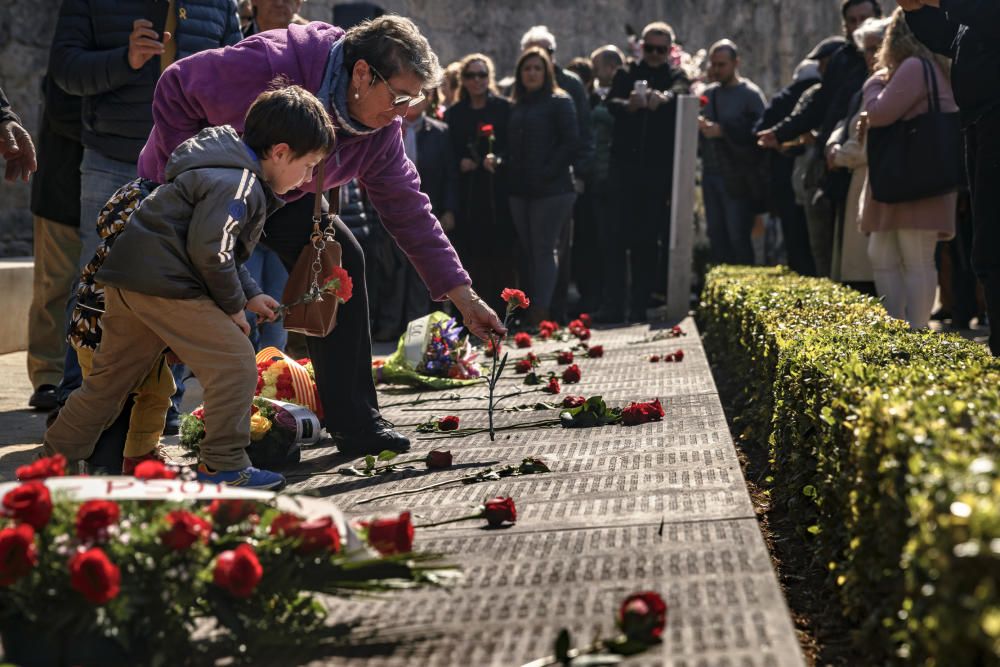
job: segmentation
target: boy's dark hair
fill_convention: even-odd
[[[288,144],[295,158],[314,152],[327,152],[334,146],[334,128],[322,103],[311,93],[296,85],[283,85],[260,94],[250,107],[245,118],[243,141],[261,158],[266,158],[274,145],[281,143]]]
[[[875,17],[879,18],[883,16],[881,6],[877,0],[843,0],[841,10],[842,18],[846,19],[848,10],[854,6],[869,3],[872,5],[874,11]]]

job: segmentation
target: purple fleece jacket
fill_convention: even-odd
[[[279,75],[315,94],[320,90],[332,45],[344,35],[344,30],[321,22],[253,35],[233,46],[201,52],[180,60],[167,68],[158,81],[153,102],[154,126],[138,161],[138,175],[164,183],[164,168],[174,148],[208,126],[230,125],[242,133],[245,114],[254,100]],[[353,136],[339,130],[335,150],[327,161],[324,190],[341,185],[355,178],[365,187],[387,230],[410,259],[435,299],[442,301],[449,290],[471,282],[448,238],[432,213],[428,197],[421,192],[418,172],[404,153],[400,118],[371,134]],[[304,186],[304,191],[315,192],[316,181]],[[293,200],[303,196],[302,191],[285,198]],[[337,125],[337,115],[330,112],[331,119]]]

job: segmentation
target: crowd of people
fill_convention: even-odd
[[[206,127],[229,126],[242,133],[259,96],[277,85],[298,86],[326,107],[337,136],[322,183],[295,183],[238,263],[244,293],[223,303],[208,285],[206,294],[243,329],[232,305],[239,301],[253,348],[285,348],[288,337],[273,313],[312,225],[310,191],[336,189],[337,231],[357,297],[344,305],[332,335],[307,341],[329,430],[346,453],[407,449],[410,443],[380,416],[371,371],[371,340],[395,340],[410,321],[449,299],[470,331],[482,337],[505,331],[496,316],[502,287],[518,285],[532,296],[520,328],[589,311],[596,322],[644,321],[666,283],[677,95],[698,95],[701,183],[711,263],[755,264],[754,240],[767,217],[780,222],[786,263],[800,274],[830,277],[881,297],[890,314],[921,330],[935,316],[958,328],[1000,317],[1000,271],[990,247],[996,233],[992,172],[997,92],[986,92],[974,68],[984,67],[1000,12],[966,0],[905,0],[886,18],[878,0],[842,0],[843,35],[824,39],[806,54],[788,85],[771,98],[741,73],[741,50],[724,38],[693,57],[680,47],[671,25],[657,20],[625,41],[564,62],[552,31],[535,25],[520,40],[520,55],[503,78],[489,55],[474,52],[443,68],[413,22],[390,15],[339,27],[299,17],[302,0],[245,0],[236,11],[231,0],[168,1],[152,16],[147,2],[64,0],[42,89],[44,107],[35,147],[4,98],[0,97],[1,141],[9,178],[31,178],[36,263],[28,355],[32,407],[54,411],[108,371],[78,335],[66,346],[67,324],[88,327],[76,299],[110,253],[109,227],[97,225],[100,212],[122,186],[140,176],[148,188],[177,181],[173,152]],[[219,387],[218,369],[163,332],[153,369],[172,369],[156,374],[154,419],[133,419],[123,467],[160,454],[149,441],[175,430],[185,380],[193,373]],[[119,415],[93,409],[93,388],[89,402],[74,398],[46,445],[88,460]],[[244,436],[233,387],[215,390],[211,421],[225,449]],[[212,471],[246,469],[245,456],[211,457]],[[120,392],[140,397],[146,371],[105,391]],[[140,283],[143,294],[174,299],[181,293]],[[263,165],[288,137],[261,143]],[[315,137],[288,160],[310,156],[323,141]],[[137,283],[119,277],[108,284],[127,291]],[[959,171],[964,146],[971,189]],[[259,177],[276,193],[270,166]],[[942,310],[932,313],[940,281]],[[919,154],[924,164],[898,159]],[[990,348],[1000,354],[996,332]]]

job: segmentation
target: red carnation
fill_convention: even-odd
[[[41,480],[50,477],[64,476],[66,473],[65,467],[67,462],[65,457],[59,453],[53,456],[41,458],[28,465],[18,467],[15,473],[16,479],[20,481]]]
[[[479,134],[484,137],[488,137],[494,134],[494,126],[491,124],[481,124],[478,129]]]
[[[341,303],[345,303],[352,297],[353,287],[353,282],[346,270],[341,267],[333,267],[330,275],[323,279],[324,287],[333,281],[339,281],[336,285],[325,289],[336,296]]]
[[[19,522],[29,524],[37,531],[42,529],[50,520],[53,507],[50,493],[47,487],[41,481],[32,481],[21,484],[4,495],[2,503],[4,515],[10,517]]]
[[[622,410],[623,424],[630,426],[642,424],[655,421],[659,421],[664,417],[665,413],[660,403],[659,398],[651,402],[641,403],[632,402]]]
[[[548,382],[547,386],[542,389],[543,392],[553,394],[559,394],[561,390],[560,385],[556,377],[551,377]]]
[[[587,351],[587,356],[590,358],[598,358],[603,357],[604,350],[602,345],[597,345],[590,347]]]
[[[142,480],[163,479],[173,479],[177,477],[177,472],[167,467],[163,462],[155,460],[142,461],[137,465],[134,471],[134,476],[138,479]]]
[[[547,340],[551,338],[553,334],[553,331],[548,329],[540,329],[538,336],[543,340]]]
[[[563,365],[568,364],[572,364],[574,360],[574,356],[572,351],[561,351],[557,353],[557,363]]]
[[[539,324],[539,330],[547,330],[551,333],[556,331],[561,327],[557,322],[548,320],[542,320]]]
[[[702,108],[706,107],[709,103],[709,99],[706,95],[703,95],[699,96],[699,103]]]
[[[186,551],[198,541],[207,542],[211,532],[211,524],[202,518],[190,512],[182,510],[170,511],[166,516],[167,529],[160,533],[161,540],[165,546],[174,551]]]
[[[217,558],[213,573],[213,582],[235,597],[242,598],[250,598],[263,576],[263,569],[254,550],[250,545],[244,543],[237,546],[234,550],[224,551]]]
[[[683,360],[684,358],[684,352],[682,349],[678,349],[673,353],[673,357],[675,361],[679,362]]]
[[[591,332],[589,328],[585,328],[575,330],[573,333],[579,340],[584,341],[591,339]]]
[[[120,593],[120,569],[113,563],[109,559],[103,550],[97,547],[93,547],[72,557],[69,562],[70,580],[71,587],[93,604],[98,605],[104,604],[115,598]]]
[[[485,502],[485,517],[490,527],[500,527],[506,522],[516,523],[516,508],[513,500],[509,497],[496,497]]]
[[[570,384],[579,382],[582,376],[580,368],[577,364],[573,364],[564,369],[562,376],[563,382]]]
[[[501,298],[508,304],[508,308],[518,308],[527,309],[530,305],[530,300],[523,291],[516,289],[508,288],[504,288],[501,294]]]
[[[398,553],[408,553],[412,550],[414,530],[409,512],[402,512],[398,518],[386,519],[377,519],[368,524],[368,543],[383,555],[390,555]]]
[[[0,530],[0,587],[10,585],[20,578],[28,575],[37,563],[37,551],[35,543],[35,532],[31,525],[24,523],[14,526]]]
[[[191,415],[196,418],[203,421],[204,419],[204,407],[200,407],[192,411]]]
[[[120,517],[120,509],[116,502],[101,500],[90,500],[83,503],[77,511],[75,526],[77,537],[83,542],[104,541],[107,537],[108,527],[117,524]]]
[[[495,342],[491,339],[487,341],[484,355],[487,357],[493,357],[502,351],[502,343]]]
[[[593,323],[592,317],[586,313],[580,313],[579,319],[586,328],[592,327]]]
[[[524,358],[526,359],[521,359],[515,362],[515,372],[520,373],[526,373],[530,372],[533,367],[532,363],[530,359]]]
[[[660,361],[660,356],[654,354],[649,357],[649,361],[652,363],[656,363]]]
[[[568,395],[564,397],[562,403],[562,407],[569,409],[576,408],[582,406],[586,402],[586,398],[583,396],[578,396]]]
[[[460,419],[456,416],[445,416],[437,422],[438,430],[443,431],[453,431],[458,429],[460,424]]]
[[[216,499],[208,506],[208,511],[216,525],[225,526],[234,525],[242,522],[248,519],[256,513],[257,507],[255,501],[236,499]]]
[[[619,626],[628,639],[645,643],[654,643],[660,640],[667,621],[667,605],[659,594],[649,591],[631,594],[624,600],[619,610],[618,619]]]
[[[671,331],[674,336],[680,336],[685,335],[683,331],[679,325],[676,325],[672,327]]]
[[[516,347],[521,348],[527,348],[532,346],[532,341],[531,337],[528,333],[524,332],[520,332],[515,335],[514,339]]]
[[[446,469],[451,467],[453,461],[452,452],[445,450],[433,450],[428,455],[426,459],[426,464],[429,469]]]

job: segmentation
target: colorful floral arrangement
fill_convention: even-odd
[[[373,362],[373,375],[376,383],[388,383],[440,389],[467,385],[481,380],[482,370],[477,362],[479,352],[471,346],[468,336],[454,318],[442,312],[436,312],[410,323],[400,340],[396,351],[383,362],[377,361]]]
[[[262,654],[289,646],[307,647],[321,641],[344,641],[347,630],[325,628],[326,609],[317,594],[347,596],[442,583],[454,573],[453,568],[434,563],[435,556],[407,553],[376,557],[329,516],[307,518],[278,508],[277,500],[215,499],[210,502],[93,499],[81,502],[49,488],[66,488],[66,482],[36,479],[9,486],[0,508],[0,626],[7,660],[19,664],[153,664],[212,664],[220,658]],[[130,483],[178,486],[180,480]],[[197,632],[209,624],[212,633]]]
[[[258,380],[256,394],[261,397],[294,403],[307,408],[317,415],[318,419],[323,420],[323,410],[315,380],[315,373],[311,359],[305,358],[295,361],[276,348],[270,347],[260,351],[257,355]]]
[[[296,463],[300,457],[300,450],[297,440],[298,426],[296,417],[283,407],[271,400],[261,397],[255,397],[251,409],[250,430],[250,443],[246,451],[254,465],[265,468]],[[190,414],[182,415],[180,427],[180,444],[193,451],[197,450],[206,433],[204,407],[200,406]]]

